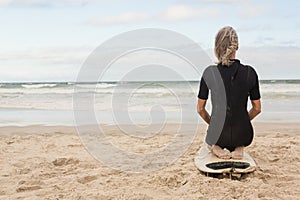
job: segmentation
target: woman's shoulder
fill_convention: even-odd
[[[244,64],[240,63],[240,65],[244,72],[247,73],[247,79],[254,79],[254,80],[258,77],[257,73],[255,69],[252,65],[246,64]]]
[[[244,64],[240,62],[239,63],[242,69],[247,70],[245,71],[249,71],[249,73],[252,73],[257,74],[255,68],[251,65],[247,64]]]

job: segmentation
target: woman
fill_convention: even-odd
[[[211,152],[220,158],[225,159],[233,158],[234,159],[242,159],[244,147],[251,144],[253,137],[253,128],[250,121],[258,115],[261,111],[261,107],[259,86],[258,77],[255,71],[251,66],[243,65],[235,56],[238,49],[238,37],[236,32],[232,27],[226,26],[217,33],[215,40],[215,54],[218,60],[218,65],[210,66],[205,70],[201,79],[198,97],[198,103],[197,110],[199,114],[209,125],[205,139]],[[205,108],[206,102],[208,98],[209,91],[211,91],[212,105],[212,116],[210,116]],[[249,96],[253,107],[247,112],[247,105],[248,98]],[[217,85],[219,76],[221,84]],[[224,94],[222,100],[222,89]],[[215,127],[221,127],[220,129]]]

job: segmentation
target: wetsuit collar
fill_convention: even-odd
[[[230,65],[239,64],[240,64],[240,60],[238,59],[229,59],[234,62]],[[220,63],[217,65],[227,67],[229,66],[225,66]]]
[[[240,64],[240,60],[238,59],[230,59],[230,60],[235,62],[239,64]]]

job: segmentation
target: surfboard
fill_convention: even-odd
[[[241,160],[231,159],[221,159],[217,157],[209,151],[207,144],[203,144],[199,151],[198,151],[194,160],[196,167],[202,172],[209,174],[222,174],[226,173],[233,174],[240,174],[249,173],[255,171],[256,167],[256,163],[253,159],[248,153],[244,152],[243,158]]]

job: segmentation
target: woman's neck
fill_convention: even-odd
[[[236,59],[236,51],[234,51],[234,52],[230,58],[230,60],[232,60]]]

